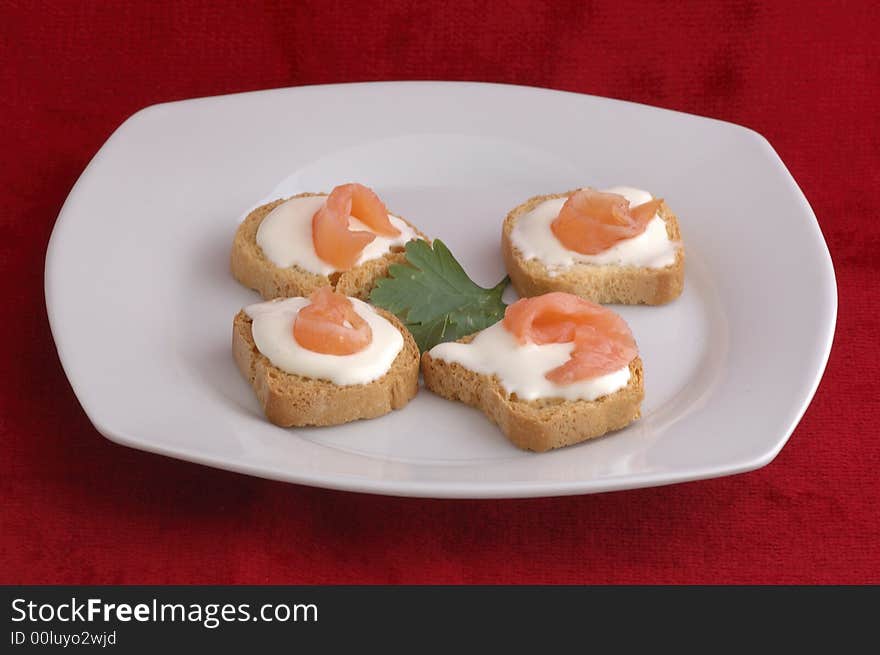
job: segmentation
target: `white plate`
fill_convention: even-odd
[[[836,316],[836,287],[828,250],[807,201],[768,142],[757,133],[732,124],[614,100],[533,88],[487,84],[414,82],[313,86],[200,99],[148,107],[125,122],[96,155],[67,199],[53,231],[46,262],[46,299],[52,330],[65,371],[87,415],[103,435],[125,445],[235,471],[311,485],[384,494],[443,497],[503,497],[572,494],[665,484],[747,471],[769,463],[782,448],[813,395],[828,357]],[[688,253],[685,291],[680,299],[662,308],[620,307],[638,340],[645,366],[646,390],[642,421],[612,436],[538,456],[517,450],[477,411],[423,391],[407,408],[379,419],[330,428],[283,430],[265,421],[248,384],[239,375],[230,356],[231,321],[238,308],[258,298],[233,280],[228,271],[229,245],[242,212],[267,195],[279,179],[287,192],[326,190],[353,179],[373,186],[393,210],[447,243],[479,284],[494,285],[504,274],[499,248],[500,223],[508,210],[530,196],[583,186],[639,186],[665,198],[680,218]]]

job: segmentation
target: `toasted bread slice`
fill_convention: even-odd
[[[592,401],[553,399],[523,401],[507,393],[495,376],[475,372],[459,364],[432,357],[428,351],[422,355],[421,368],[426,388],[447,399],[459,401],[483,411],[492,422],[497,424],[510,441],[521,449],[539,452],[574,444],[623,428],[640,417],[640,405],[644,396],[643,369],[641,359],[637,356],[630,364],[630,380],[624,388]],[[476,336],[471,335],[458,341],[467,344]]]
[[[418,392],[419,350],[410,333],[395,316],[378,308],[374,310],[394,325],[403,336],[404,345],[385,376],[366,384],[340,386],[326,380],[310,378],[288,373],[274,366],[257,348],[252,335],[252,319],[242,310],[234,318],[232,344],[233,356],[243,376],[251,383],[267,418],[273,423],[283,427],[336,425],[360,419],[374,418],[404,407]]]
[[[519,250],[512,244],[511,233],[518,218],[547,200],[571,196],[574,190],[565,193],[535,196],[510,211],[504,222],[502,232],[502,253],[509,276],[514,287],[521,296],[531,297],[553,291],[562,291],[574,294],[598,303],[640,304],[659,305],[672,301],[682,293],[684,282],[684,247],[677,247],[675,263],[663,268],[655,268],[577,263],[563,270],[551,270],[538,259],[525,260]],[[681,236],[677,218],[666,204],[662,203],[658,212],[666,224],[667,233],[671,241],[681,242]]]
[[[257,291],[267,300],[286,297],[307,296],[317,288],[329,285],[342,294],[366,301],[377,280],[387,276],[388,268],[392,263],[405,263],[404,247],[396,248],[382,257],[370,260],[349,270],[326,275],[317,274],[297,267],[281,268],[266,258],[256,239],[259,227],[264,218],[276,207],[290,198],[284,198],[265,204],[251,211],[239,227],[235,235],[231,255],[231,271],[236,280],[244,285]],[[301,193],[291,198],[308,197],[327,194],[311,193]],[[427,238],[406,220],[401,218],[422,237]]]

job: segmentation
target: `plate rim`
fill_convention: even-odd
[[[787,443],[812,401],[824,375],[833,345],[839,308],[839,297],[833,260],[816,214],[783,160],[764,136],[752,128],[724,120],[626,100],[537,86],[487,82],[443,80],[408,80],[302,85],[196,97],[152,104],[135,111],[117,126],[89,161],[67,195],[55,220],[46,248],[44,263],[44,299],[51,333],[62,369],[81,408],[98,433],[113,443],[188,462],[250,476],[334,490],[404,497],[459,499],[484,499],[549,497],[598,493],[669,485],[727,476],[756,470],[772,462]],[[331,474],[310,474],[304,471],[282,471],[221,459],[183,448],[171,449],[103,425],[84,404],[58,341],[57,322],[53,308],[53,264],[58,257],[60,233],[70,221],[68,207],[83,181],[102,158],[107,146],[135,119],[163,107],[242,96],[311,89],[340,89],[367,86],[416,86],[420,85],[462,87],[503,87],[549,94],[561,94],[607,102],[636,106],[644,110],[675,114],[732,127],[758,142],[787,176],[809,217],[814,238],[820,246],[824,273],[829,279],[829,309],[822,336],[823,346],[820,359],[809,388],[785,432],[770,449],[755,457],[731,461],[723,464],[694,468],[684,472],[631,473],[572,481],[525,481],[488,483],[399,480]]]

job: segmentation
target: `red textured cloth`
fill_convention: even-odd
[[[880,299],[880,226],[872,200],[880,184],[877,90],[880,84],[877,3],[648,3],[402,2],[360,2],[360,8],[317,2],[244,8],[245,3],[150,2],[111,10],[108,3],[2,3],[0,53],[0,209],[0,280],[6,312],[0,327],[0,583],[215,583],[546,582],[551,583],[880,582],[880,397],[878,348]],[[47,324],[42,287],[44,249],[63,200],[90,158],[125,117],[148,104],[203,95],[304,84],[395,79],[473,80],[529,84],[632,100],[742,123],[764,134],[781,155],[816,211],[835,263],[841,297],[837,335],[824,381],[798,429],[774,463],[754,473],[675,486],[591,496],[509,501],[447,501],[389,498],[321,490],[245,477],[124,448],[102,439],[84,416],[61,370]]]

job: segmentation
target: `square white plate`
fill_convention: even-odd
[[[87,415],[105,437],[125,445],[234,471],[310,485],[386,494],[443,497],[505,497],[573,494],[665,484],[742,472],[770,463],[785,443],[813,395],[827,361],[836,319],[836,289],[831,259],[812,210],[769,142],[752,130],[718,121],[615,100],[533,88],[489,84],[411,82],[313,86],[191,100],[149,107],[126,120],[96,155],[67,199],[53,231],[46,260],[46,298],[51,327],[66,374]],[[378,419],[329,428],[283,430],[265,421],[248,384],[239,375],[230,356],[231,321],[238,309],[258,297],[235,282],[227,270],[231,240],[242,213],[266,196],[325,190],[354,179],[374,187],[391,209],[447,243],[478,284],[493,285],[505,274],[499,250],[500,225],[507,211],[528,197],[583,186],[631,185],[664,197],[679,216],[688,253],[685,291],[680,299],[664,307],[619,307],[638,340],[645,366],[646,394],[641,421],[612,436],[538,456],[516,450],[480,412],[423,391],[403,410]]]

